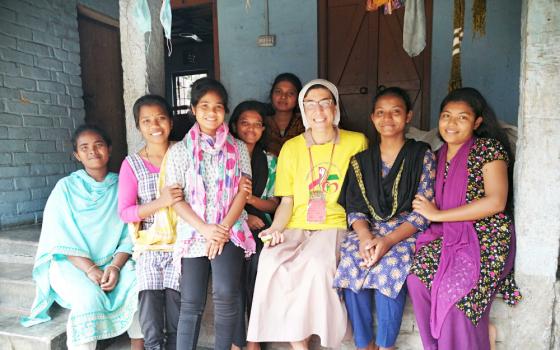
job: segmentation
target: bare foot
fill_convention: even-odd
[[[247,342],[247,350],[259,350],[261,349],[260,344],[261,343],[255,342]]]
[[[143,350],[144,348],[144,340],[142,339],[131,339],[131,350]]]
[[[393,346],[394,347],[377,347],[377,350],[394,350],[397,348]]]
[[[308,350],[309,348],[309,337],[301,341],[294,342],[290,342],[290,344],[293,350]]]
[[[366,346],[368,347],[362,348],[357,348],[357,350],[378,350],[380,349],[373,341],[371,342]]]

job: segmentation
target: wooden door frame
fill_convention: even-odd
[[[218,19],[217,0],[171,0],[171,4],[172,10],[176,9],[192,7],[202,5],[211,5],[212,9],[213,40],[214,78],[218,81],[220,78],[219,38],[218,31]]]
[[[80,15],[96,21],[116,28],[120,28],[119,20],[115,19],[104,14],[98,12],[82,4],[78,4],[77,7],[78,15]]]
[[[426,18],[426,46],[424,49],[424,59],[422,68],[423,72],[422,88],[422,117],[420,123],[420,128],[427,131],[430,127],[430,123],[431,117],[430,113],[431,63],[432,24],[433,20],[432,16],[433,12],[433,0],[425,0],[425,13],[429,14]],[[318,77],[327,79],[328,65],[328,0],[317,0],[318,36]]]
[[[328,0],[317,0],[317,4],[318,32],[318,77],[323,79],[327,79],[328,65],[328,39],[327,41],[328,33]]]
[[[77,16],[80,47],[80,58],[81,72],[84,106],[85,118],[84,122],[97,124],[103,127],[113,141],[113,150],[109,165],[111,171],[118,171],[123,158],[128,154],[129,147],[126,141],[126,127],[124,97],[124,85],[122,73],[122,63],[119,20],[98,12],[84,5],[79,4],[76,6],[77,12]],[[115,101],[115,117],[123,124],[111,131],[110,125],[105,122],[113,123],[113,121],[97,117],[98,113],[93,113],[92,109],[88,108],[87,97],[87,89],[92,88],[97,92],[101,91],[98,86],[88,79],[93,77],[90,71],[94,64],[91,57],[87,60],[83,60],[87,50],[82,51],[85,38],[92,39],[91,35],[81,36],[88,31],[83,32],[81,26],[93,26],[105,33],[110,33],[113,40],[109,41],[115,46],[115,51],[107,51],[107,53],[112,52],[118,55],[119,60],[113,61],[117,65],[111,66],[119,71],[120,85],[113,96],[118,97],[118,101]],[[96,100],[101,103],[103,99],[100,98]]]

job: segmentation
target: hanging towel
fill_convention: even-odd
[[[424,4],[424,0],[406,0],[403,28],[403,47],[407,54],[411,57],[417,56],[422,52],[426,45],[426,25]]]

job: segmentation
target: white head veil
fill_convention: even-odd
[[[306,117],[305,110],[303,104],[304,97],[311,86],[320,85],[324,87],[330,91],[334,97],[336,102],[335,109],[335,114],[333,122],[333,126],[338,126],[340,119],[339,96],[338,91],[335,85],[328,81],[323,79],[315,79],[308,82],[302,89],[299,94],[298,99],[299,108],[302,116],[302,120],[305,127],[307,130],[310,127]]]

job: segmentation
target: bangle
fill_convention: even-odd
[[[97,266],[96,264],[92,264],[86,271],[86,275],[90,275],[89,274],[93,268],[96,268]]]
[[[106,267],[108,268],[112,267],[116,269],[118,269],[116,270],[120,272],[121,270],[121,268],[114,264],[111,264]]]

